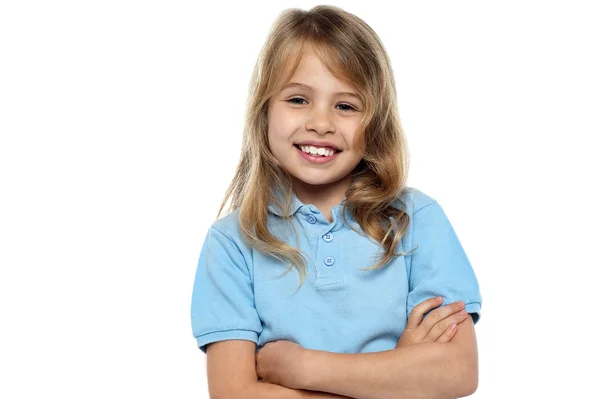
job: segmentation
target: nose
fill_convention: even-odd
[[[314,131],[320,135],[331,133],[335,132],[335,126],[328,111],[317,107],[315,107],[310,113],[306,125],[306,129]]]

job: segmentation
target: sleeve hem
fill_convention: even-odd
[[[219,341],[239,339],[244,340],[248,340],[258,344],[258,335],[255,331],[247,330],[228,330],[226,331],[219,331],[208,333],[195,337],[197,341],[197,345],[202,352],[206,355],[206,346],[211,343]]]
[[[465,303],[465,310],[472,316],[474,324],[477,324],[480,318],[481,308],[481,303],[479,302],[468,302],[470,303]]]

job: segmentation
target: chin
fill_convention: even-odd
[[[307,176],[302,177],[297,175],[294,175],[295,178],[301,182],[305,184],[317,186],[320,185],[324,185],[331,184],[336,182],[341,179],[333,178],[320,177],[322,178],[316,177],[305,177]]]

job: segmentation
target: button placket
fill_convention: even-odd
[[[334,235],[332,232],[336,226],[330,226],[326,229],[321,231],[320,237],[323,241],[319,239],[317,242],[317,259],[321,259],[317,263],[318,274],[317,283],[317,291],[326,291],[336,289],[340,289],[344,287],[344,277],[339,267],[335,267],[334,265],[339,254],[341,242],[334,241]]]
[[[307,232],[312,236],[311,240],[315,246],[315,258],[316,276],[315,287],[317,291],[328,291],[336,289],[341,289],[345,286],[343,275],[338,267],[333,267],[336,262],[336,258],[339,260],[340,247],[341,243],[333,241],[334,236],[332,232],[340,229],[339,223],[335,219],[337,215],[333,215],[335,223],[329,223],[325,218],[320,215],[320,211],[315,207],[309,205],[303,212],[302,216],[307,223]],[[322,227],[326,225],[325,229]]]
[[[325,245],[325,247],[327,255],[323,260],[323,262],[326,266],[331,267],[335,263],[335,259],[331,254],[331,250],[335,247],[331,245]],[[321,236],[325,242],[330,243],[333,239],[333,235],[330,230],[328,232],[324,234]]]

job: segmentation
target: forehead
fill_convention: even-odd
[[[283,69],[283,72],[279,84],[281,90],[291,87],[312,91],[317,90],[332,90],[351,93],[356,89],[349,83],[349,79],[346,72],[339,66],[331,66],[336,71],[331,71],[325,63],[319,57],[315,51],[311,49],[307,49],[298,56],[299,60],[295,59],[290,59]],[[299,62],[296,69],[292,71],[295,61]]]

